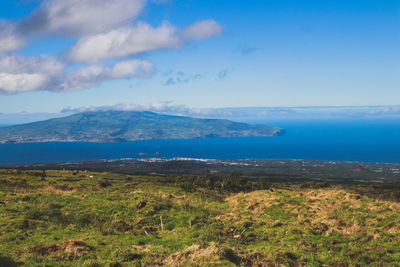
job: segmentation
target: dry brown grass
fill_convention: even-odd
[[[165,260],[165,264],[172,266],[180,266],[183,264],[187,263],[191,264],[205,260],[211,264],[212,262],[216,262],[220,259],[217,254],[217,248],[215,243],[211,243],[206,247],[201,247],[198,245],[194,245],[188,246],[185,250],[177,252],[171,255]]]
[[[229,204],[228,210],[224,211],[224,214],[217,216],[217,220],[229,221],[233,221],[238,222],[247,219],[248,216],[242,216],[241,211],[248,211],[253,215],[251,219],[258,220],[258,215],[263,214],[265,209],[271,206],[276,198],[271,194],[271,191],[264,190],[260,190],[247,193],[240,193],[230,196],[225,199]]]
[[[65,189],[57,188],[53,186],[49,185],[49,186],[44,187],[39,190],[41,192],[51,194],[68,195],[70,195],[78,191],[75,189]]]
[[[61,253],[65,253],[69,255],[77,256],[81,256],[86,253],[90,252],[92,250],[85,242],[77,240],[71,240],[69,241],[63,242],[58,244],[44,245],[39,245],[34,247],[33,250],[35,253],[40,255],[45,256],[49,255],[56,256],[60,255]]]
[[[240,193],[230,196],[225,199],[229,204],[229,208],[216,218],[225,221],[239,223],[249,219],[259,221],[261,215],[265,214],[265,210],[275,204],[282,203],[282,197],[280,193],[288,194],[292,197],[305,197],[305,208],[289,202],[284,204],[291,212],[297,216],[297,220],[300,224],[309,223],[313,228],[324,231],[326,235],[331,235],[334,231],[346,236],[365,232],[368,226],[373,226],[380,217],[373,218],[363,223],[355,221],[345,222],[343,218],[336,216],[340,213],[344,206],[353,209],[364,209],[374,211],[383,212],[399,210],[400,203],[392,201],[378,200],[367,202],[363,202],[360,198],[365,197],[354,193],[354,191],[341,188],[323,188],[319,189],[276,189],[275,191],[263,190],[255,191],[248,193]],[[400,223],[388,228],[388,232],[394,234],[400,232]]]
[[[149,252],[156,246],[149,244],[145,245],[133,245],[133,247],[136,251],[141,252]]]
[[[307,189],[307,190],[300,192],[293,191],[293,194],[299,196],[303,196],[307,198],[306,204],[309,206],[314,214],[313,219],[329,226],[330,232],[335,231],[340,233],[343,235],[348,235],[357,234],[365,231],[366,226],[374,225],[376,223],[376,219],[372,219],[362,224],[355,222],[345,224],[342,218],[338,218],[335,215],[335,211],[340,210],[344,203],[353,209],[359,209],[363,207],[368,210],[382,212],[397,210],[400,208],[400,204],[392,201],[377,200],[374,202],[364,203],[360,200],[362,196],[356,195],[353,191],[344,189]],[[396,225],[388,231],[392,233],[398,233],[400,228]]]

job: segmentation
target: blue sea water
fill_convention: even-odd
[[[243,159],[247,158],[266,159],[298,159],[321,160],[350,161],[385,162],[400,163],[400,119],[385,119],[329,120],[264,121],[263,123],[284,128],[286,132],[283,136],[273,137],[219,138],[184,140],[157,140],[107,144],[101,143],[42,143],[20,144],[0,144],[0,164],[30,163],[110,159],[156,157],[156,151],[159,157],[171,158],[178,157],[225,159]]]

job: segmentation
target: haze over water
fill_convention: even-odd
[[[362,119],[360,120],[308,120],[286,121],[269,121],[264,123],[268,125],[283,127],[286,131],[285,135],[276,137],[222,138],[199,139],[189,140],[157,140],[120,143],[43,143],[21,144],[0,144],[0,164],[52,162],[131,158],[160,157],[168,158],[179,157],[202,158],[222,159],[226,160],[251,158],[256,159],[297,159],[320,160],[349,161],[383,162],[400,163],[400,124],[398,119]],[[160,153],[156,157],[156,152]]]

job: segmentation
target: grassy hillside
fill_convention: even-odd
[[[149,177],[107,173],[60,171],[30,171],[0,170],[0,266],[237,266],[295,266],[400,265],[400,193],[398,189],[358,186],[347,187],[322,183],[310,183],[294,185],[278,184],[272,185],[257,181],[248,181],[241,179],[239,174],[233,174],[220,181],[181,176]]]
[[[67,117],[7,127],[0,128],[0,142],[5,143],[41,142],[62,141],[108,142],[117,142],[139,140],[162,139],[184,139],[214,137],[234,137],[257,136],[273,136],[280,133],[281,129],[274,127],[270,127],[263,125],[252,125],[219,119],[199,119],[187,117],[164,115],[148,112],[120,111],[100,111],[98,112],[88,112],[75,114]]]

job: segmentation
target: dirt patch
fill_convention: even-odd
[[[149,244],[145,245],[133,245],[133,247],[136,251],[141,252],[149,252],[155,247],[152,245]]]
[[[203,248],[198,245],[193,245],[186,248],[185,250],[177,252],[171,255],[166,259],[164,263],[173,266],[178,266],[188,262],[195,263],[205,259],[209,263],[213,262],[218,261],[219,258],[217,252],[218,252],[215,243],[210,243],[209,246]]]
[[[45,187],[40,189],[41,192],[52,194],[68,195],[72,195],[70,194],[74,193],[78,191],[75,189],[64,188],[60,188],[52,186],[47,186]]]
[[[77,256],[81,256],[91,251],[93,249],[85,243],[85,242],[77,240],[71,240],[69,241],[63,242],[58,244],[44,245],[39,245],[33,248],[33,251],[37,254],[44,256],[53,256],[57,255],[61,253],[65,253],[69,255]]]
[[[159,191],[158,193],[161,198],[169,199],[173,199],[175,197],[173,195],[164,193],[164,192]]]

